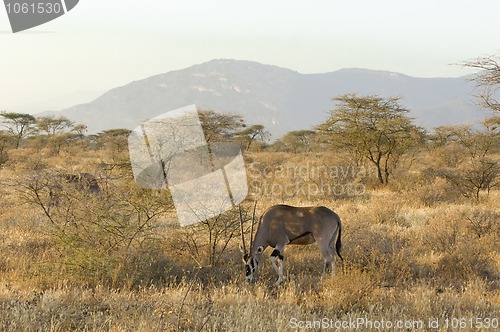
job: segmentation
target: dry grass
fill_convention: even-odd
[[[292,195],[253,195],[258,201],[258,214],[262,213],[267,206],[278,203],[297,205],[325,205],[335,210],[343,220],[343,254],[345,262],[335,275],[321,277],[322,262],[316,246],[286,248],[288,280],[280,287],[274,287],[276,276],[267,259],[263,264],[258,282],[250,285],[244,282],[237,240],[232,240],[219,266],[199,269],[188,255],[172,240],[180,231],[175,227],[157,227],[155,255],[147,255],[148,265],[140,273],[126,263],[101,267],[116,278],[103,278],[102,274],[80,275],[66,265],[64,247],[54,240],[42,211],[21,201],[18,192],[9,186],[0,186],[0,331],[65,331],[76,330],[99,331],[283,331],[294,330],[293,321],[321,321],[326,318],[339,322],[366,318],[373,321],[407,321],[440,319],[440,330],[445,331],[444,319],[463,318],[500,318],[500,227],[499,191],[493,191],[488,198],[478,203],[462,199],[453,195],[444,183],[422,183],[418,168],[408,171],[407,176],[388,187],[380,188],[370,178],[361,176],[325,180],[364,184],[366,190],[356,195],[332,195],[320,193],[311,198],[299,193]],[[277,168],[285,164],[300,165],[305,160],[310,160],[309,167],[342,165],[345,161],[332,155],[307,155],[271,154],[263,152],[248,156],[249,160],[260,167],[267,165]],[[41,163],[26,150],[12,153],[13,162],[0,171],[1,182],[32,171]],[[98,158],[90,152],[77,158],[70,153],[51,158],[54,164],[71,169],[95,171],[105,157],[104,153]],[[280,173],[265,180],[283,185],[300,180],[302,185],[315,182],[319,178]],[[128,262],[128,252],[119,252],[124,262]],[[121,177],[113,177],[118,189]],[[164,222],[168,217],[164,216],[157,221]],[[103,261],[109,253],[101,253]]]

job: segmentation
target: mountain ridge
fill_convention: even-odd
[[[463,78],[418,78],[395,72],[357,68],[342,69],[334,72],[305,74],[286,68],[244,60],[216,59],[207,62],[137,80],[110,90],[88,103],[77,105],[61,110],[61,114],[76,122],[86,124],[92,133],[115,128],[133,129],[141,123],[160,114],[194,103],[200,109],[210,109],[223,113],[236,113],[242,115],[249,124],[261,123],[277,138],[291,130],[308,129],[326,119],[334,105],[332,98],[348,93],[386,97],[400,96],[402,105],[408,108],[416,123],[427,129],[439,126],[460,123],[475,123],[481,120],[485,114],[477,110],[472,93],[475,87],[473,83]]]

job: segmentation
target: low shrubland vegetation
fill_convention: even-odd
[[[374,321],[421,321],[427,324],[430,319],[439,319],[443,331],[445,319],[480,318],[500,318],[500,192],[498,188],[499,143],[497,133],[468,128],[446,128],[408,144],[400,155],[380,165],[340,147],[330,148],[325,137],[315,137],[314,130],[293,135],[271,146],[252,140],[263,131],[259,132],[240,141],[245,156],[250,193],[242,205],[246,232],[250,229],[254,204],[259,217],[270,205],[282,203],[299,206],[324,205],[339,213],[343,223],[343,265],[337,260],[337,274],[322,277],[321,256],[315,245],[286,247],[286,281],[281,287],[274,287],[276,275],[267,259],[262,263],[257,283],[247,284],[241,262],[238,211],[230,211],[216,218],[185,228],[178,226],[169,192],[141,189],[134,183],[128,159],[126,142],[128,131],[115,130],[95,136],[68,134],[54,145],[56,134],[49,130],[49,135],[22,137],[9,141],[6,133],[0,141],[0,331],[59,331],[82,330],[111,331],[205,330],[210,331],[282,331],[294,329],[294,322],[328,319],[339,322],[364,318]],[[61,174],[84,172],[93,175],[101,189],[98,195],[79,187],[65,186],[55,194]],[[473,140],[478,135],[491,135],[488,149]],[[218,139],[227,139],[227,132],[220,132]],[[298,139],[304,133],[308,140]],[[470,138],[467,144],[461,134]]]

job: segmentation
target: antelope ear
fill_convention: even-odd
[[[257,250],[257,254],[262,254],[263,250],[264,252],[264,247],[263,246],[259,246]]]
[[[243,248],[240,244],[239,246],[239,249],[243,254],[244,252]]]

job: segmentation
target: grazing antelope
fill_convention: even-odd
[[[279,276],[276,286],[284,280],[284,249],[287,244],[306,245],[316,242],[321,252],[324,262],[323,274],[328,272],[335,267],[333,260],[335,251],[342,261],[341,251],[341,220],[337,214],[324,206],[314,207],[294,207],[286,205],[276,205],[271,207],[262,215],[254,238],[250,240],[250,253],[246,251],[244,236],[242,231],[243,248],[242,247],[246,278],[249,282],[253,280],[263,251],[269,246],[275,248],[270,257],[271,262]],[[253,232],[253,223],[251,233]]]

